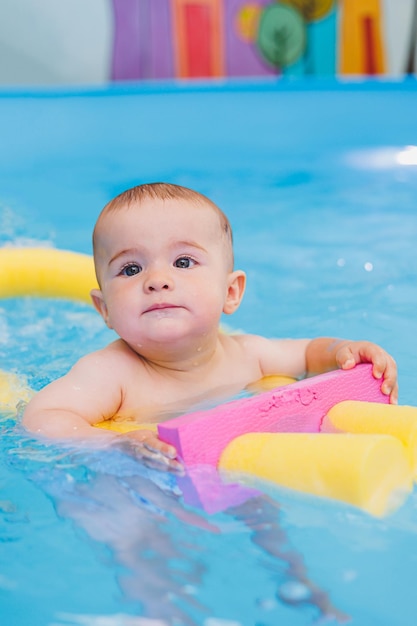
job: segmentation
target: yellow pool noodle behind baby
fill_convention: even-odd
[[[151,430],[157,432],[157,423],[139,423],[131,421],[119,421],[116,419],[110,419],[94,424],[94,426],[102,429],[111,430],[122,434],[130,432],[137,430],[144,429]]]
[[[84,254],[50,248],[21,248],[5,247],[0,249],[0,297],[7,298],[26,296],[36,296],[66,298],[91,303],[90,290],[97,286],[92,256]]]
[[[382,516],[396,509],[412,488],[412,477],[407,455],[404,447],[399,440],[388,435],[378,435],[282,433],[250,433],[238,437],[227,446],[220,459],[219,469],[250,474],[288,488],[346,502],[361,508],[376,516]]]

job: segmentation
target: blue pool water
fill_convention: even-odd
[[[0,93],[0,245],[46,245],[89,253],[92,226],[100,209],[113,195],[139,182],[162,180],[190,186],[208,195],[227,212],[234,228],[236,265],[248,271],[248,289],[241,309],[226,321],[231,327],[272,336],[298,337],[327,335],[369,339],[383,344],[398,360],[401,404],[417,404],[415,358],[416,349],[417,195],[417,86],[412,82],[399,84],[273,83],[237,83],[222,85],[143,85],[84,91]],[[115,451],[98,453],[42,444],[28,437],[7,414],[0,422],[0,616],[4,626],[134,626],[198,624],[204,626],[297,626],[313,624],[327,614],[347,615],[354,626],[415,626],[416,605],[414,588],[417,571],[417,498],[415,492],[398,512],[380,521],[348,506],[263,485],[263,496],[213,516],[184,504],[174,478],[151,471]],[[108,342],[113,337],[89,306],[70,302],[25,298],[0,301],[0,368],[23,375],[35,389],[65,372],[79,356]],[[316,589],[312,602],[303,602],[307,578]]]

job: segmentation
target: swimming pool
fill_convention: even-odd
[[[227,212],[235,230],[236,265],[248,271],[248,287],[243,306],[227,323],[250,332],[291,337],[330,335],[369,339],[383,344],[398,359],[401,404],[417,404],[414,358],[417,347],[415,328],[417,220],[414,203],[417,196],[416,120],[417,86],[413,83],[280,83],[266,82],[188,85],[156,84],[81,91],[4,91],[0,98],[0,245],[48,245],[90,253],[90,234],[97,214],[110,197],[134,184],[158,179],[192,187],[210,196]],[[321,616],[314,604],[329,603],[358,626],[415,626],[414,582],[417,571],[417,501],[415,493],[393,516],[379,521],[349,506],[264,486],[265,496],[248,502],[245,506],[211,516],[183,504],[174,479],[150,471],[120,454],[80,451],[34,442],[4,415],[0,457],[0,613],[6,626],[144,626],[166,624],[200,624],[204,626],[295,626],[311,624]],[[24,375],[35,389],[62,373],[83,353],[106,343],[112,336],[89,306],[67,302],[26,298],[0,301],[0,368]],[[312,602],[304,602],[306,586],[306,578],[317,588]]]

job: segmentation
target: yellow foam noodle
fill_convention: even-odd
[[[417,407],[374,403],[373,402],[345,401],[333,406],[323,421],[322,428],[323,432],[342,432],[376,434],[388,434],[398,438],[406,447],[409,453],[414,479],[417,479]]]
[[[94,424],[94,426],[100,428],[110,430],[121,433],[126,433],[137,430],[144,429],[151,430],[157,432],[157,423],[138,423],[131,421],[119,421],[116,419],[110,419]]]
[[[246,473],[277,484],[281,486],[315,495],[340,500],[361,508],[375,516],[383,516],[391,512],[401,505],[412,487],[412,474],[406,451],[403,445],[397,438],[387,435],[326,434],[322,433],[252,433],[239,436],[227,446],[220,459],[219,469]]]
[[[21,248],[5,247],[0,249],[0,298],[31,296],[58,297],[83,301],[90,303],[90,291],[97,286],[92,256],[75,252],[48,248]]]
[[[270,390],[296,382],[295,378],[282,375],[270,375],[264,377],[248,386],[247,391],[255,394]]]

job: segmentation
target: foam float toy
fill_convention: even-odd
[[[273,388],[251,397],[232,401],[210,409],[181,416],[158,425],[159,438],[175,446],[187,469],[187,475],[181,479],[185,501],[215,512],[237,504],[256,494],[257,490],[240,483],[228,483],[220,476],[247,475],[300,491],[344,501],[380,517],[396,509],[412,488],[413,478],[417,478],[417,408],[388,405],[388,398],[380,391],[380,382],[373,377],[371,364],[362,364],[349,371],[334,371],[283,386],[273,377],[264,383]],[[0,298],[25,296],[60,297],[90,302],[90,290],[96,286],[92,256],[48,248],[10,248],[0,248]],[[20,399],[14,376],[0,371],[0,410],[10,407]],[[131,422],[124,424],[114,420],[96,425],[121,432],[145,427]]]
[[[222,473],[229,472],[250,475],[292,489],[344,501],[361,508],[376,516],[382,516],[395,510],[412,488],[413,466],[410,460],[410,445],[414,444],[415,438],[402,436],[403,422],[397,420],[398,407],[388,404],[388,399],[380,390],[381,381],[373,378],[371,364],[362,364],[348,371],[338,370],[310,378],[251,397],[230,402],[206,411],[200,411],[181,416],[158,425],[158,431],[161,439],[175,446],[189,471],[193,484],[184,486],[192,495],[192,501],[210,511],[217,509],[212,493],[207,493],[206,477],[201,477],[201,470],[193,474],[193,468],[203,465],[215,467]],[[408,430],[417,434],[417,408],[408,407],[407,418],[415,425]],[[381,410],[387,417],[391,427],[378,426],[377,416]]]
[[[161,439],[174,445],[183,461],[188,465],[203,464],[217,465],[224,450],[231,441],[246,433],[264,432],[311,433],[319,432],[323,418],[334,405],[345,400],[366,401],[388,403],[388,398],[380,391],[380,382],[372,376],[372,366],[364,364],[347,371],[336,370],[309,378],[250,397],[228,402],[217,407],[184,415],[159,424],[158,431]]]

